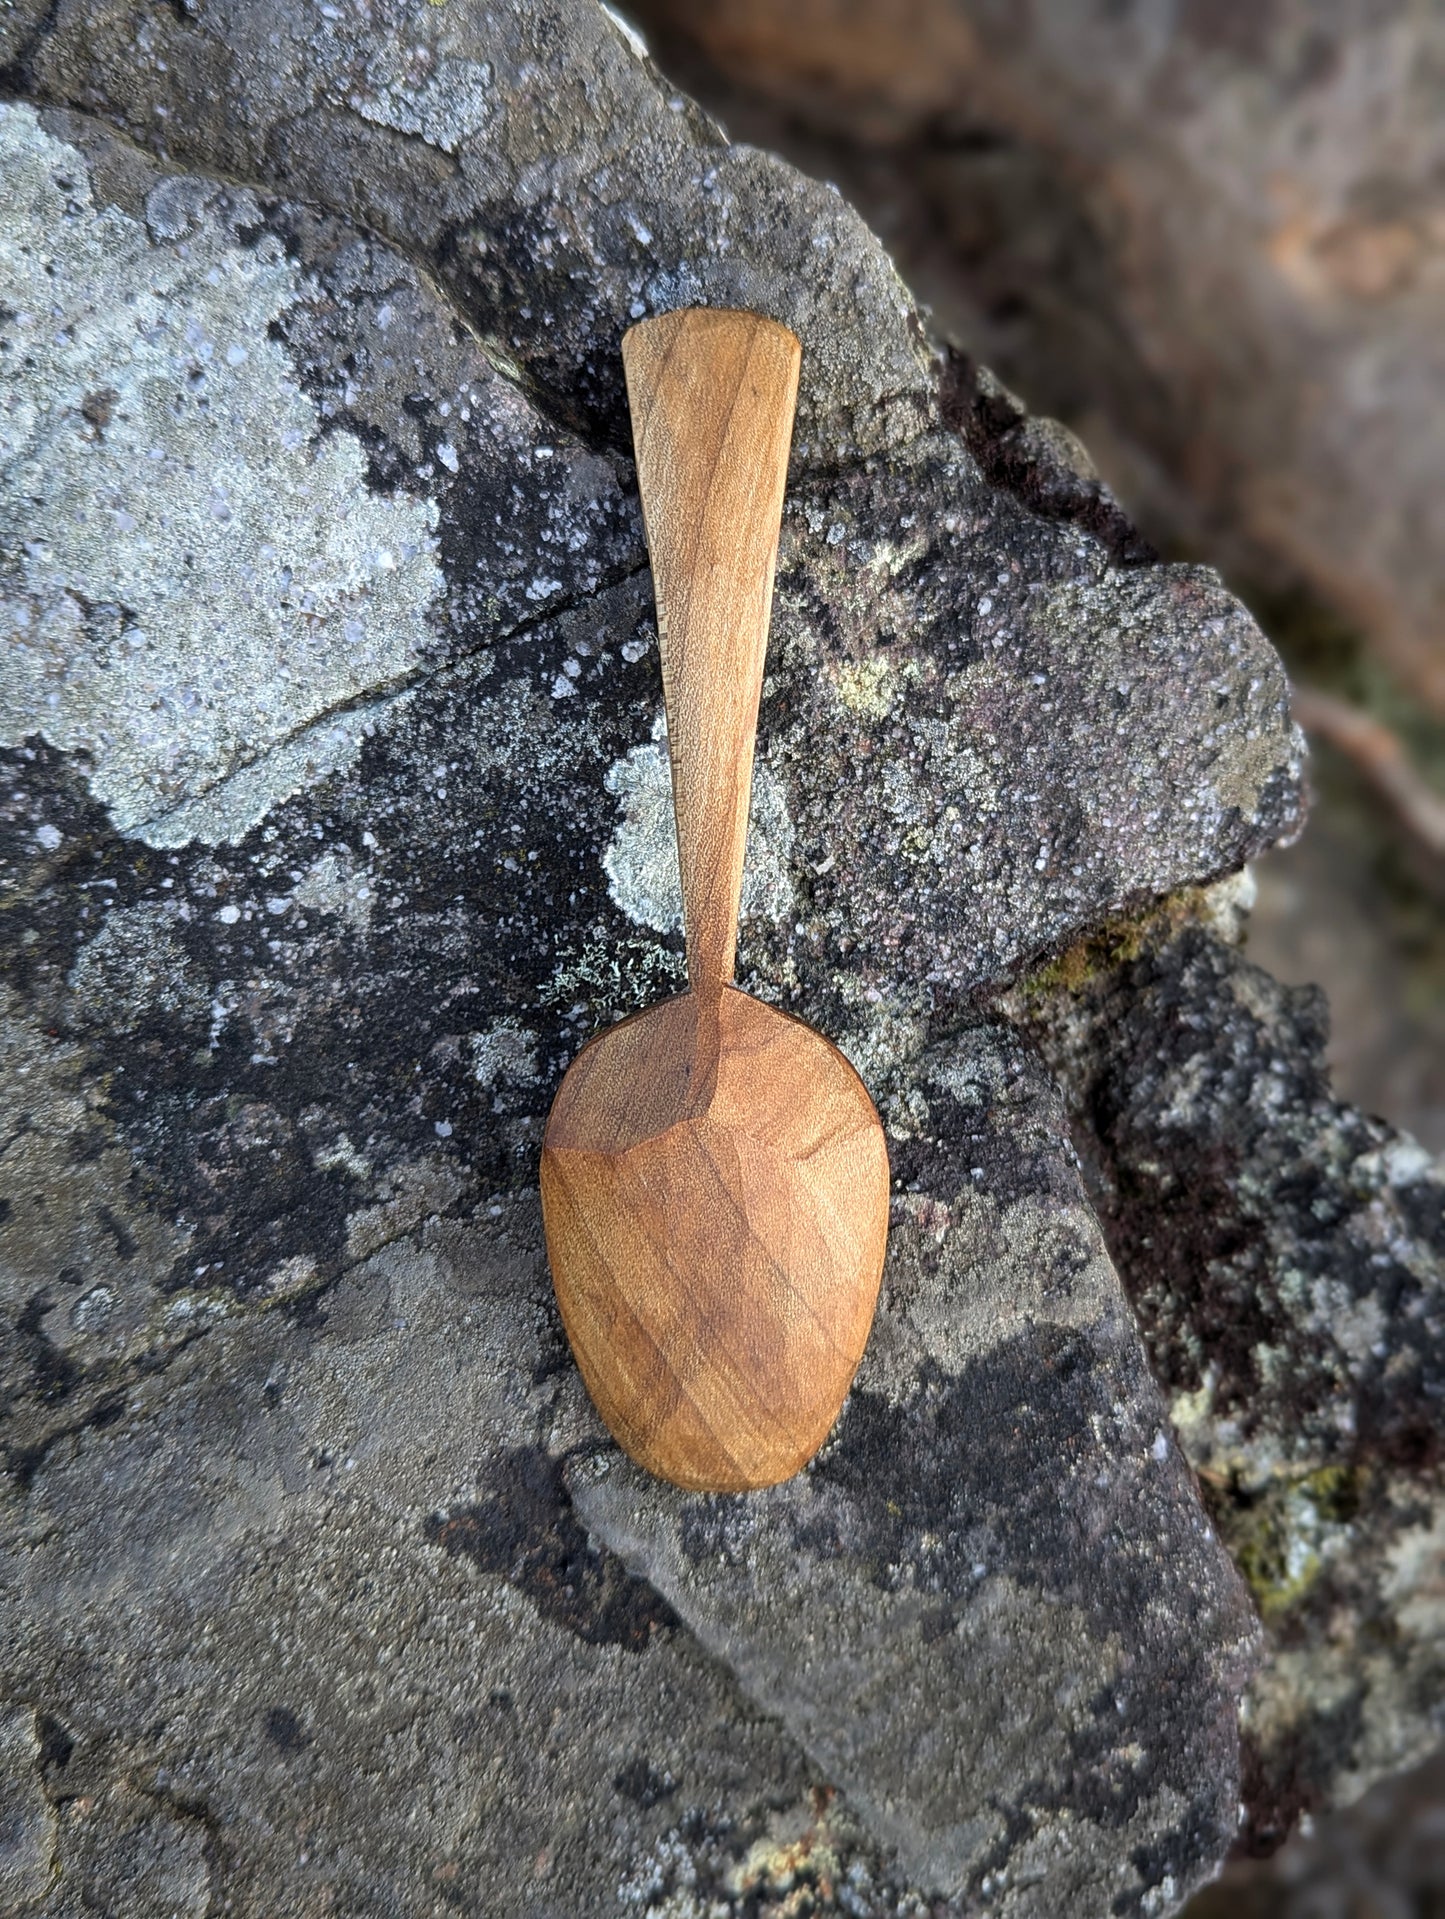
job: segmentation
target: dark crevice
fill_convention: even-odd
[[[939,374],[939,408],[944,424],[963,438],[989,481],[1043,519],[1073,523],[1100,542],[1117,566],[1133,567],[1157,564],[1160,556],[1134,525],[1102,481],[1071,472],[1062,462],[1041,458],[1037,437],[1043,422],[994,382],[983,379],[979,364],[951,344],[942,353]]]
[[[54,1429],[40,1440],[27,1446],[7,1446],[5,1450],[5,1469],[22,1496],[28,1494],[36,1476],[54,1447],[64,1440],[91,1430],[100,1430],[117,1423],[125,1413],[126,1391],[122,1388],[107,1393],[96,1401],[83,1416]]]

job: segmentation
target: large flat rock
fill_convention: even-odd
[[[29,104],[0,107],[10,204],[0,234],[5,330],[4,652],[7,1149],[0,1170],[7,1415],[5,1761],[16,1784],[15,1895],[65,1913],[114,1884],[136,1910],[384,1910],[750,1912],[806,1887],[822,1910],[1168,1911],[1230,1845],[1240,1789],[1237,1705],[1256,1651],[1254,1616],[1180,1454],[1039,1057],[979,1002],[1107,921],[1228,871],[1299,821],[1298,754],[1278,662],[1211,574],[1151,563],[1059,433],[1031,425],[1010,465],[981,465],[971,414],[1010,403],[934,358],[886,259],[846,206],[767,156],[733,148],[581,0],[558,7],[423,7],[340,24],[331,7],[47,14],[14,58]],[[798,327],[807,369],[766,690],[741,948],[743,982],[840,1039],[885,1112],[895,1184],[894,1237],[877,1337],[835,1438],[803,1480],[758,1500],[688,1502],[630,1473],[583,1398],[552,1308],[536,1230],[536,1146],[557,1077],[590,1031],[681,983],[653,617],[616,368],[622,327],[684,298],[746,302]]]
[[[1220,1556],[1164,1413],[1067,1142],[1062,1102],[1037,1061],[1006,1029],[980,1027],[928,1058],[914,1085],[927,1107],[926,1136],[903,1148],[884,1308],[843,1420],[820,1458],[799,1478],[758,1497],[697,1496],[660,1488],[614,1451],[573,1465],[568,1484],[588,1525],[657,1589],[756,1699],[784,1718],[918,1882],[1006,1913],[1157,1910],[1195,1882],[1205,1859],[1230,1843],[1236,1822],[1234,1690],[1252,1661],[1256,1623],[1232,1568]]]

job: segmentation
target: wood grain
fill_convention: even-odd
[[[657,611],[685,915],[689,977],[692,987],[731,982],[758,709],[801,352],[797,338],[782,325],[750,313],[694,308],[643,321],[626,333],[622,348]]]
[[[641,323],[623,341],[644,515],[656,589],[685,913],[689,992],[624,1021],[586,1045],[565,1075],[548,1119],[540,1170],[544,1228],[559,1310],[588,1390],[614,1436],[647,1469],[692,1490],[739,1491],[770,1485],[798,1471],[828,1435],[871,1329],[886,1243],[890,1178],[882,1129],[862,1081],[841,1053],[813,1029],[731,986],[757,713],[799,362],[798,342],[786,329],[751,314],[692,310]]]
[[[542,1165],[544,1216],[558,1306],[587,1388],[613,1435],[647,1469],[688,1488],[737,1492],[791,1477],[812,1455],[830,1430],[866,1345],[876,1302],[886,1240],[889,1181],[885,1141],[867,1091],[842,1053],[809,1027],[730,987],[719,994],[685,994],[609,1029],[584,1048],[565,1079],[550,1116]]]

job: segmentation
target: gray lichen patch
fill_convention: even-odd
[[[206,982],[198,978],[177,935],[182,909],[174,905],[144,902],[108,913],[97,933],[82,947],[68,978],[77,1024],[92,1023],[123,1031],[133,1030],[158,1015],[173,1017],[179,1025],[204,1029],[211,1010],[211,996]]]
[[[652,741],[634,748],[607,770],[604,786],[621,802],[621,815],[603,860],[612,899],[633,923],[666,933],[682,927],[682,898],[665,723],[659,720]],[[792,906],[794,894],[789,867],[794,835],[783,785],[764,761],[758,761],[754,769],[741,904],[742,917],[782,921]]]
[[[453,20],[443,10],[431,44],[422,44],[418,33],[383,35],[375,44],[361,74],[352,76],[337,102],[375,124],[420,138],[449,156],[484,134],[501,111],[492,63],[476,59],[451,44],[458,37]]]
[[[927,987],[904,987],[887,990],[843,980],[839,996],[840,1013],[829,1021],[829,1034],[863,1079],[892,1138],[912,1137],[927,1114],[926,1095],[917,1082],[917,1065],[927,1042],[933,996]]]
[[[371,495],[361,445],[344,431],[318,439],[318,418],[267,328],[300,294],[300,279],[273,238],[242,246],[236,231],[258,217],[247,194],[192,194],[180,220],[171,193],[157,211],[156,239],[124,211],[95,203],[82,153],[44,131],[30,108],[0,105],[0,150],[12,208],[0,246],[0,299],[11,312],[0,370],[6,404],[0,542],[5,647],[0,659],[0,736],[13,743],[35,733],[85,757],[91,787],[121,831],[161,845],[237,838],[291,791],[354,757],[366,720],[350,712],[309,733],[327,715],[416,671],[427,643],[426,611],[442,591],[434,553],[435,508],[424,499]]]
[[[353,764],[365,741],[383,724],[403,713],[412,695],[404,692],[385,695],[304,726],[295,737],[281,739],[259,758],[250,760],[199,789],[194,797],[179,800],[166,811],[134,826],[134,835],[159,848],[181,847],[196,842],[216,845],[239,842],[275,805]],[[126,822],[111,809],[117,827]]]
[[[490,1090],[500,1083],[532,1082],[537,1078],[536,1053],[538,1034],[509,1019],[485,1031],[469,1035],[468,1047],[476,1083],[485,1090]]]
[[[294,885],[289,896],[292,906],[300,910],[338,916],[357,932],[364,933],[369,927],[375,899],[375,887],[370,874],[349,852],[331,849],[324,853],[305,871],[301,880]]]

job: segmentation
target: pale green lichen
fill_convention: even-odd
[[[506,1020],[486,1031],[471,1034],[467,1040],[475,1081],[481,1088],[489,1090],[501,1084],[529,1083],[537,1078],[536,1053],[539,1035],[515,1021]]]
[[[892,710],[896,672],[889,660],[880,654],[855,661],[845,661],[837,667],[834,677],[839,699],[850,712],[873,719],[885,717]]]
[[[431,501],[369,493],[361,443],[342,431],[319,437],[319,418],[268,327],[305,289],[274,238],[243,245],[233,225],[260,217],[244,193],[155,191],[153,232],[118,208],[95,204],[83,154],[44,131],[32,109],[0,104],[0,162],[10,206],[0,244],[0,303],[12,312],[0,361],[0,465],[5,481],[0,509],[0,738],[13,743],[35,733],[85,758],[91,787],[120,830],[161,846],[238,838],[290,793],[354,759],[372,718],[364,701],[418,672],[427,640],[426,611],[441,592]]]
[[[670,772],[663,725],[659,724],[654,741],[634,748],[607,771],[605,788],[622,802],[622,815],[602,860],[613,900],[634,923],[661,932],[673,932],[682,926],[682,903]],[[795,894],[789,868],[794,835],[782,786],[763,761],[755,765],[741,905],[742,914],[775,921],[784,919],[792,909]]]
[[[830,1036],[862,1078],[892,1135],[901,1139],[925,1130],[927,1123],[927,1097],[913,1081],[913,1070],[927,1042],[933,995],[925,988],[880,987],[849,975],[839,975],[839,995],[847,1009],[846,1017]]]
[[[1358,1469],[1330,1465],[1302,1475],[1282,1476],[1262,1490],[1242,1496],[1232,1489],[1206,1488],[1217,1525],[1264,1618],[1270,1622],[1291,1611],[1308,1596],[1329,1560],[1347,1549],[1355,1535],[1353,1525],[1364,1494],[1364,1476]]]
[[[631,934],[620,939],[609,936],[591,939],[569,954],[540,992],[541,1003],[580,1011],[585,1009],[598,1027],[614,1022],[657,999],[682,991],[687,983],[683,956],[653,939]]]

